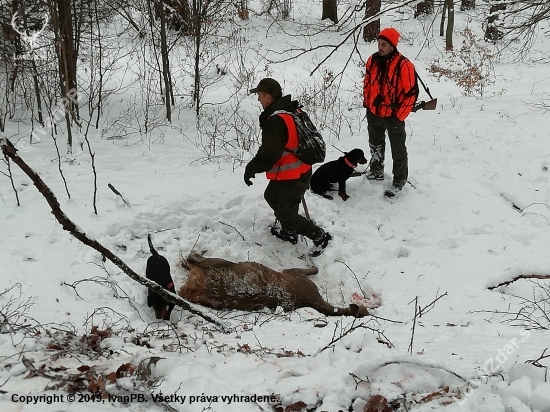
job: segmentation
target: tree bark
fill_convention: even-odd
[[[498,12],[506,9],[506,4],[495,4],[491,6],[489,11],[489,15],[487,19],[487,23],[485,33],[485,39],[489,41],[496,41],[502,38],[503,34],[497,27],[495,22],[498,20],[499,16]]]
[[[201,20],[202,12],[201,0],[193,0],[193,23],[192,21],[194,32],[195,49],[194,62],[194,75],[193,98],[195,105],[195,111],[198,118],[200,113],[201,93],[200,94],[201,88],[200,59],[202,39],[202,31],[201,33],[202,24]]]
[[[474,10],[475,8],[475,0],[461,0],[461,4],[460,9],[461,11]]]
[[[77,67],[77,53],[74,47],[73,29],[71,8],[71,4],[70,0],[49,0],[48,4],[52,18],[52,22],[56,35],[56,50],[57,54],[60,79],[60,88],[61,94],[64,98],[77,91],[76,69]],[[65,116],[67,128],[67,152],[72,154],[72,147],[73,143],[72,139],[71,120],[76,120],[76,106],[73,99],[67,99],[65,108],[67,112]]]
[[[380,18],[372,21],[365,26],[363,30],[363,37],[364,41],[369,42],[376,40],[380,31]],[[381,0],[367,0],[366,7],[365,16],[365,20],[377,15],[381,9]]]
[[[443,6],[442,14],[441,18],[440,27],[440,35],[442,38],[445,34],[445,22],[447,10],[447,1],[445,0]]]
[[[39,84],[38,73],[36,62],[33,58],[30,62],[31,66],[32,74],[37,107],[38,121],[42,127],[44,126],[44,122],[42,106],[42,101]],[[24,28],[28,33],[30,30],[27,15],[27,9],[25,1],[22,1],[21,3],[23,10],[22,16],[23,20]],[[33,135],[31,133],[31,140]]]
[[[448,15],[448,19],[446,33],[446,50],[449,51],[453,49],[453,40],[454,18],[454,5],[453,0],[446,0],[447,4]]]
[[[166,118],[171,124],[171,115],[172,105],[174,104],[171,80],[170,73],[170,68],[168,50],[166,34],[166,20],[165,13],[161,11],[160,16],[160,20],[161,24],[160,31],[161,51],[162,69],[162,73],[164,85],[164,97],[166,109]],[[164,4],[163,0],[161,0],[161,8],[164,9]]]
[[[425,0],[417,4],[414,16],[416,18],[420,17],[419,16],[432,14],[434,10],[434,0]]]
[[[339,23],[338,22],[337,9],[337,0],[323,0],[322,7],[322,20],[326,19],[330,19],[335,24]]]

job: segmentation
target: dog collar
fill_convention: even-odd
[[[353,164],[345,157],[344,156],[344,160],[347,166],[349,166],[349,167],[354,169],[358,166]]]

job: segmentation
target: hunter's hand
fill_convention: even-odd
[[[247,173],[245,170],[244,177],[244,182],[249,186],[253,185],[253,182],[249,179],[255,178],[255,174]]]

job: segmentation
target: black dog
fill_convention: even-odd
[[[346,192],[346,182],[349,177],[354,176],[359,176],[360,174],[354,171],[358,164],[363,164],[367,163],[363,150],[357,148],[346,153],[338,159],[324,164],[317,169],[313,174],[311,178],[310,185],[312,192],[331,200],[334,198],[332,196],[325,194],[328,190],[333,190],[332,183],[338,183],[338,195],[345,201],[350,197]]]
[[[170,274],[170,265],[166,258],[160,255],[153,246],[150,235],[148,233],[148,242],[152,256],[149,257],[147,261],[146,274],[147,279],[151,280],[159,284],[165,289],[171,292],[175,293],[175,288],[173,280]],[[148,289],[148,298],[147,296],[148,307],[153,307],[155,312],[156,319],[170,320],[170,315],[175,305],[166,301],[166,300],[149,288]]]

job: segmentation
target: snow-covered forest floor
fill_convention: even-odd
[[[258,148],[260,103],[244,92],[266,75],[280,81],[284,91],[303,101],[327,139],[327,160],[337,159],[340,150],[369,149],[361,95],[363,63],[377,46],[359,41],[357,54],[351,41],[345,44],[311,77],[310,72],[330,50],[321,48],[284,63],[278,62],[295,54],[288,49],[338,43],[344,34],[320,19],[320,1],[295,1],[290,20],[274,23],[271,17],[252,14],[249,21],[237,23],[240,40],[246,46],[242,62],[254,74],[242,84],[237,62],[226,55],[224,76],[212,68],[204,102],[228,102],[204,110],[200,128],[185,97],[178,100],[172,125],[162,124],[147,134],[115,138],[108,121],[89,137],[97,172],[97,215],[93,206],[94,179],[89,151],[76,144],[73,155],[62,154],[61,165],[66,185],[60,175],[54,141],[45,139],[18,154],[37,172],[56,195],[64,212],[89,236],[107,247],[143,277],[148,256],[147,233],[151,233],[157,249],[169,260],[177,289],[184,283],[187,275],[180,262],[194,249],[209,256],[235,261],[258,261],[274,269],[317,265],[320,273],[312,278],[326,300],[341,307],[358,300],[369,303],[374,318],[326,318],[308,307],[294,312],[214,312],[232,331],[226,335],[201,318],[175,308],[170,322],[157,322],[146,302],[146,289],[60,227],[41,194],[15,164],[9,164],[21,206],[17,205],[10,179],[0,175],[0,409],[4,411],[107,411],[124,408],[134,411],[250,411],[273,410],[363,411],[370,396],[381,394],[398,410],[497,411],[550,411],[550,388],[547,371],[548,359],[537,360],[549,345],[549,280],[520,280],[502,288],[488,289],[519,275],[550,275],[550,122],[548,114],[535,107],[550,89],[548,66],[550,38],[541,30],[527,56],[518,61],[510,58],[516,51],[509,49],[497,59],[496,50],[482,40],[481,14],[457,12],[455,45],[460,48],[466,26],[478,37],[470,56],[481,46],[495,53],[483,90],[468,95],[452,80],[430,74],[430,66],[457,68],[444,51],[444,39],[432,32],[431,18],[414,20],[410,9],[382,16],[382,27],[393,25],[403,34],[398,49],[412,60],[438,102],[437,110],[412,113],[407,121],[410,180],[397,200],[389,202],[381,195],[391,180],[390,160],[386,165],[386,181],[372,183],[361,177],[348,180],[349,201],[325,199],[306,192],[306,201],[312,218],[335,237],[323,255],[312,259],[304,257],[312,245],[303,239],[295,246],[281,242],[268,233],[273,217],[262,196],[267,180],[258,175],[250,188],[243,183],[244,166]],[[236,104],[243,119],[235,121],[252,146],[248,150],[211,140],[212,122],[227,120]],[[142,112],[136,90],[131,89],[107,102],[108,119],[135,108],[136,116]],[[14,143],[27,136],[28,125],[8,121],[5,134]],[[173,74],[177,89],[184,95],[192,80],[182,72]],[[238,139],[231,127],[220,139]],[[128,205],[107,187],[110,182],[123,196]],[[312,37],[313,23],[326,29]],[[125,66],[138,65],[129,54]],[[346,68],[334,84],[329,80]],[[250,5],[259,12],[260,1]],[[422,89],[420,99],[429,100]]]

